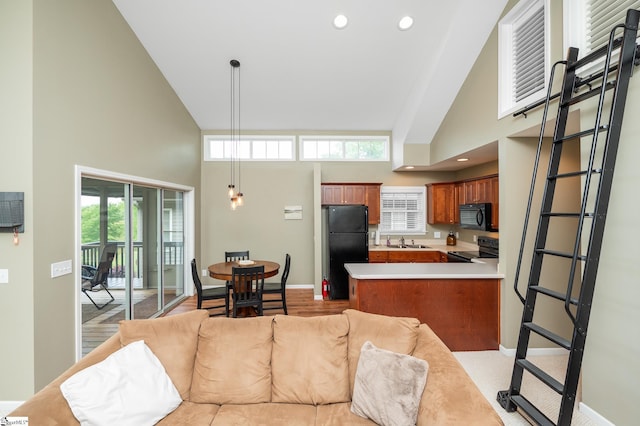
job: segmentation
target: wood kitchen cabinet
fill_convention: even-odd
[[[374,251],[369,251],[369,263],[387,263],[388,261],[388,251],[382,251],[376,250]]]
[[[427,185],[427,223],[432,224],[452,224],[456,223],[456,213],[457,208],[456,199],[456,183],[433,183]]]
[[[464,204],[475,203],[491,203],[492,207],[491,214],[491,228],[496,230],[499,229],[499,179],[498,174],[481,178],[465,181],[463,183]]]
[[[372,225],[380,223],[380,189],[381,183],[321,183],[321,205],[328,205],[349,204],[360,205],[366,205],[368,208],[368,223]]]
[[[369,263],[436,263],[441,261],[441,252],[434,250],[422,250],[404,249],[402,250],[375,250],[369,251]]]

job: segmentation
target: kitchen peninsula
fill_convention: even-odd
[[[356,263],[344,264],[349,276],[349,292],[350,308],[366,312],[395,316],[414,317],[429,325],[452,351],[495,350],[499,347],[500,293],[500,281],[505,276],[497,271],[497,259],[467,263]]]

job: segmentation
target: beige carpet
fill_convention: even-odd
[[[518,412],[508,413],[497,402],[496,398],[498,390],[505,390],[509,388],[514,360],[513,356],[509,357],[497,351],[479,351],[477,352],[454,352],[455,356],[460,362],[482,392],[502,418],[505,425],[527,425],[531,424]],[[558,394],[525,372],[521,393],[525,397],[553,421],[556,422],[561,398]],[[567,356],[535,356],[527,358],[532,362],[562,382],[566,371]],[[576,403],[571,424],[577,426],[595,426],[594,422],[578,411],[578,403]]]

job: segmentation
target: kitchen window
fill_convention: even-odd
[[[564,48],[565,52],[570,47],[578,47],[580,59],[592,51],[608,43],[611,30],[618,24],[625,22],[627,9],[640,9],[640,0],[565,0],[563,5],[564,27]],[[603,62],[599,62],[588,69],[581,69],[581,73],[592,73]],[[623,30],[616,30],[616,37],[620,37]]]
[[[243,160],[250,161],[295,161],[295,136],[273,136],[251,135],[241,136],[238,141],[233,141],[229,135],[206,135],[204,138],[204,157],[205,161],[227,161],[233,157],[238,157]]]
[[[516,5],[500,21],[498,27],[499,34],[498,65],[498,118],[502,118],[518,109],[538,100],[545,96],[547,79],[549,72],[549,0],[522,0]]]
[[[425,207],[425,186],[412,187],[390,186],[381,186],[381,211],[380,232],[386,234],[400,234],[404,235],[419,234],[423,234],[426,232]]]
[[[389,136],[300,136],[300,149],[302,161],[389,161]]]

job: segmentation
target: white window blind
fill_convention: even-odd
[[[513,39],[514,47],[513,63],[515,76],[514,81],[514,91],[515,101],[518,102],[536,92],[544,89],[545,83],[545,65],[544,8],[542,4],[539,8],[515,27],[514,35]]]
[[[381,189],[381,215],[380,232],[386,234],[423,234],[425,231],[425,187],[382,187]]]
[[[499,22],[498,82],[499,98],[497,115],[501,118],[545,96],[547,76],[549,69],[549,21],[548,0],[521,0]]]
[[[640,0],[610,0],[606,1],[598,0],[586,0],[586,39],[585,54],[606,44],[609,40],[610,33],[614,26],[625,21],[627,9],[640,9]],[[621,32],[616,32],[616,36],[620,36]]]

